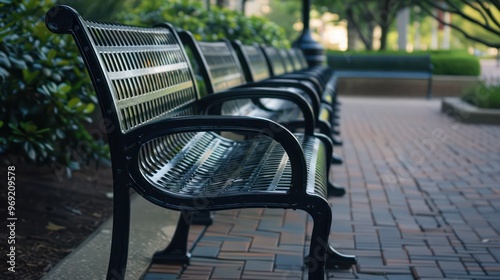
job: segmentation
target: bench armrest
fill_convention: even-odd
[[[304,82],[285,79],[281,79],[275,78],[277,79],[271,79],[250,83],[245,84],[238,87],[244,88],[251,87],[286,87],[295,88],[300,90],[304,92],[311,100],[311,105],[313,110],[314,116],[318,116],[319,114],[320,99],[319,98],[320,93],[316,93],[314,87],[310,84]]]
[[[313,76],[314,75],[308,75],[304,73],[301,73],[291,72],[289,73],[285,73],[281,75],[273,77],[274,78],[280,78],[288,79],[301,80],[306,81],[312,84],[318,92],[322,92],[323,90],[323,86],[319,79],[318,78]]]
[[[294,102],[301,110],[306,124],[305,130],[305,134],[309,135],[313,135],[315,127],[315,117],[309,103],[305,99],[305,98],[294,92],[285,89],[275,88],[254,87],[250,88],[234,88],[229,90],[208,95],[199,100],[202,107],[204,109],[221,104],[225,102],[241,99],[266,98],[273,98],[286,100]]]
[[[291,166],[292,174],[290,192],[297,195],[305,193],[307,184],[307,167],[305,157],[301,145],[297,139],[289,130],[277,123],[263,118],[248,117],[240,116],[220,116],[198,115],[196,116],[188,116],[178,117],[156,121],[127,133],[127,142],[125,146],[124,152],[130,172],[135,180],[142,177],[139,167],[139,152],[142,145],[151,140],[164,136],[172,134],[188,132],[205,132],[209,131],[218,132],[226,131],[228,132],[251,133],[257,135],[264,135],[273,139],[282,145],[289,158]]]

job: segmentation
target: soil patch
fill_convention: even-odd
[[[51,168],[16,164],[15,169],[16,200],[15,211],[16,220],[15,225],[15,273],[8,272],[6,263],[9,244],[7,242],[8,234],[5,230],[5,225],[1,226],[3,228],[0,234],[0,259],[2,270],[0,279],[40,279],[60,261],[77,247],[103,222],[110,217],[112,210],[112,180],[110,167],[100,165],[99,168],[89,167],[73,173],[72,177],[61,180]],[[3,218],[4,224],[7,223],[7,188],[5,182],[7,182],[7,165],[0,166],[1,173],[2,187],[0,191],[0,213]]]

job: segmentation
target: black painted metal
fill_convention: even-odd
[[[331,139],[335,145],[342,145],[342,140],[337,136],[340,132],[333,127],[337,122],[337,100],[335,90],[336,80],[331,74],[328,68],[320,67],[309,67],[301,69],[297,71],[290,69],[294,68],[293,63],[290,58],[288,53],[284,50],[281,51],[273,47],[267,46],[262,46],[261,50],[266,58],[271,73],[276,73],[275,69],[283,70],[280,75],[271,77],[274,79],[299,81],[307,84],[313,88],[317,96],[316,99],[321,100],[321,102],[318,106],[319,109],[316,123],[321,132],[327,135],[331,135]],[[242,64],[251,69],[257,63],[262,63],[255,60],[249,60]],[[244,53],[254,46],[246,46],[245,48],[235,45],[238,51]],[[302,53],[295,53],[299,61],[305,59],[300,57]],[[339,158],[333,157],[335,162],[340,163]],[[286,73],[287,69],[292,71]],[[246,56],[242,55],[243,59]]]
[[[153,256],[152,261],[153,263],[166,264],[174,264],[189,265],[191,257],[191,255],[188,249],[188,243],[189,227],[192,222],[192,212],[186,211],[181,211],[175,232],[168,246],[164,250],[156,252]]]
[[[197,63],[209,94],[214,94],[218,96],[208,96],[204,99],[214,103],[226,102],[212,111],[226,115],[247,115],[266,118],[276,121],[286,126],[291,123],[298,125],[295,121],[299,118],[304,120],[301,125],[307,135],[312,135],[315,127],[315,115],[307,100],[296,91],[285,88],[283,84],[275,83],[273,85],[256,83],[248,84],[240,62],[229,41],[217,42],[197,42],[189,32],[179,32],[180,37],[184,44],[188,46]],[[231,88],[231,94],[223,92]]]
[[[326,58],[324,52],[324,48],[317,42],[312,38],[311,31],[309,27],[310,18],[309,13],[310,15],[311,0],[303,0],[302,8],[303,24],[303,29],[301,34],[297,40],[293,44],[293,46],[301,49],[304,53],[309,66],[320,66],[325,64]]]

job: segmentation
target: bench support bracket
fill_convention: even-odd
[[[192,217],[192,213],[187,211],[181,211],[181,215],[180,215],[176,230],[169,245],[162,251],[159,251],[154,254],[152,259],[152,263],[161,264],[172,264],[189,265],[190,261],[191,255],[187,250],[188,236],[189,232],[189,228],[191,221]]]
[[[340,197],[344,196],[346,192],[345,188],[342,187],[333,182],[328,181],[327,189],[328,197]]]
[[[194,212],[192,218],[191,224],[196,225],[200,225],[209,226],[213,224],[214,215],[212,212],[208,211],[200,211],[198,212]]]
[[[342,254],[338,252],[330,245],[327,248],[327,256],[325,264],[325,268],[328,269],[337,269],[342,270],[349,269],[352,265],[356,265],[357,261],[355,256],[351,255]]]

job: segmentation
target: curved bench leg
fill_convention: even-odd
[[[321,200],[313,203],[314,207],[305,210],[313,217],[313,227],[309,252],[309,254],[306,258],[306,262],[308,266],[308,273],[309,279],[324,279],[325,275],[325,264],[328,244],[328,240],[332,219],[332,213],[327,201]]]
[[[130,199],[129,188],[127,188],[120,186],[114,186],[113,193],[114,200],[113,207],[113,217],[112,240],[109,264],[106,279],[124,279],[128,255],[130,221]]]
[[[332,133],[332,141],[335,146],[342,146],[343,144],[343,143],[342,139],[337,135],[341,133],[337,132],[339,133],[337,134]]]
[[[213,224],[213,220],[214,216],[212,212],[208,211],[199,211],[193,213],[192,218],[191,224],[196,225],[200,225],[209,226]]]
[[[331,124],[333,127],[337,127],[340,126],[340,119],[338,118],[332,117]]]
[[[192,217],[192,213],[187,211],[181,211],[176,230],[169,245],[162,251],[156,252],[153,256],[152,262],[162,264],[174,264],[189,265],[191,256],[187,249],[189,229]]]
[[[330,244],[327,249],[327,255],[326,259],[325,266],[328,269],[349,269],[352,265],[356,265],[357,264],[357,260],[355,256],[353,255],[348,255],[337,252]]]
[[[340,197],[344,196],[346,192],[345,188],[342,187],[333,182],[328,181],[327,190],[328,197]]]
[[[333,143],[336,146],[342,146],[343,144],[343,142],[341,138],[336,135],[335,135],[332,137]]]
[[[331,129],[333,135],[338,136],[340,135],[340,130],[339,132],[338,127],[333,127],[332,130]]]
[[[325,269],[348,269],[353,265],[357,264],[357,260],[355,256],[351,255],[347,255],[337,252],[328,242],[332,220],[332,213],[330,207],[327,202],[323,200],[315,203],[312,211],[311,209],[306,210],[312,217],[314,222],[309,253],[305,260],[308,266],[309,272],[309,279],[324,279],[325,273]]]
[[[343,163],[343,161],[342,157],[341,157],[337,154],[336,153],[332,153],[331,164],[335,165],[339,165]]]
[[[330,141],[331,139],[333,145],[336,146],[340,146],[343,144],[342,140],[339,135],[340,133],[336,128],[331,126],[331,125],[324,121],[319,120],[318,122],[317,120],[317,126],[319,130],[319,132],[326,135],[330,135]]]

